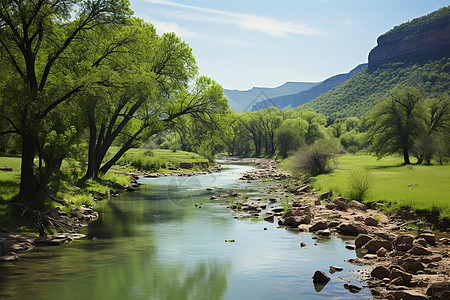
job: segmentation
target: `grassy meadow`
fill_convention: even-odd
[[[331,173],[317,176],[313,184],[314,188],[322,192],[333,190],[333,194],[350,198],[352,192],[350,186],[350,174],[368,178],[369,185],[369,189],[362,199],[365,201],[377,201],[381,200],[390,204],[386,209],[389,211],[402,207],[409,207],[415,210],[428,210],[437,209],[443,217],[450,217],[450,164],[444,165],[402,165],[402,158],[393,156],[386,157],[379,160],[374,156],[363,154],[345,154],[336,158],[336,169]],[[285,161],[282,165],[285,169],[289,166],[289,161]]]
[[[138,170],[142,170],[154,172],[172,172],[175,170],[170,170],[169,167],[179,168],[180,163],[208,162],[208,160],[201,156],[195,153],[177,150],[176,152],[166,149],[155,149],[151,150],[143,149],[130,149],[118,162],[114,169]],[[110,151],[111,155],[118,150],[113,147]]]

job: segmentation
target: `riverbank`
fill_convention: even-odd
[[[258,180],[275,179],[267,183],[264,191],[269,197],[265,199],[252,199],[237,190],[220,198],[229,198],[230,208],[240,213],[239,218],[257,218],[276,223],[287,229],[300,232],[304,231],[315,233],[318,240],[333,235],[355,236],[354,242],[348,244],[344,247],[356,251],[357,259],[351,259],[351,263],[368,267],[361,273],[364,282],[369,286],[375,298],[392,299],[448,299],[450,286],[447,280],[450,262],[450,238],[446,237],[437,238],[435,232],[427,230],[419,230],[413,235],[413,228],[407,226],[412,224],[421,225],[420,220],[407,221],[401,216],[395,213],[388,215],[379,211],[376,202],[362,203],[339,197],[333,199],[330,193],[314,194],[310,185],[283,181],[291,177],[287,174],[283,174],[276,168],[277,162],[266,159],[243,159],[231,158],[231,162],[252,163],[258,164],[260,168],[243,175],[241,180]],[[347,288],[353,293],[357,293],[362,287],[352,286]],[[280,202],[282,206],[273,206]],[[305,242],[301,247],[308,246]]]

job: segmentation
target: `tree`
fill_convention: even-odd
[[[275,141],[278,150],[281,157],[286,158],[288,154],[297,149],[304,143],[304,137],[307,131],[309,124],[304,120],[300,118],[296,118],[294,119],[288,119],[284,120],[282,124],[275,130]]]
[[[130,13],[128,0],[83,0],[79,1],[67,0],[56,1],[52,0],[18,1],[0,0],[0,48],[3,78],[0,88],[1,95],[0,112],[0,117],[8,122],[8,126],[0,128],[1,134],[12,133],[18,134],[21,138],[22,146],[21,179],[19,197],[29,206],[38,208],[43,204],[45,185],[36,178],[34,168],[34,160],[38,147],[38,141],[42,133],[43,123],[54,109],[70,99],[85,88],[85,83],[73,81],[67,70],[62,70],[62,65],[69,48],[73,42],[83,34],[101,25],[111,25],[122,22]]]
[[[425,108],[421,115],[424,125],[424,129],[419,134],[414,146],[414,151],[418,159],[418,164],[425,160],[429,165],[432,158],[436,152],[442,152],[438,150],[442,148],[444,144],[441,141],[446,133],[450,132],[450,101],[448,95],[441,95],[440,97],[428,99],[425,102]]]
[[[405,164],[411,164],[409,156],[414,144],[414,140],[423,129],[423,123],[421,119],[421,112],[423,108],[423,97],[420,91],[414,88],[407,88],[400,91],[392,91],[387,99],[374,109],[369,120],[369,126],[368,137],[371,143],[371,148],[379,158],[396,153],[401,150]]]

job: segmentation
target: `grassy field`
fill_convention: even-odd
[[[364,197],[364,201],[377,201],[381,200],[391,204],[389,211],[404,206],[410,207],[415,210],[427,210],[436,209],[440,211],[441,216],[445,216],[450,217],[450,165],[414,165],[408,166],[402,165],[402,159],[394,156],[384,158],[380,160],[373,156],[361,154],[348,154],[337,157],[337,169],[329,174],[318,176],[313,184],[314,188],[323,192],[332,190],[336,196],[337,195],[348,197],[351,193],[350,189],[349,174],[358,170],[367,170],[360,173],[370,173],[370,187],[367,193]],[[285,169],[288,168],[289,161],[285,161],[282,165]]]
[[[115,169],[123,169],[123,167],[129,170],[136,169],[157,172],[173,172],[173,170],[169,170],[169,166],[178,168],[180,163],[186,163],[207,162],[208,160],[198,154],[179,150],[175,152],[171,150],[161,149],[148,150],[144,149],[130,149],[119,161]],[[118,150],[113,147],[110,151],[111,155]]]
[[[17,157],[12,156],[10,157],[0,157],[0,167],[10,167],[14,169],[12,172],[0,171],[0,199],[8,201],[14,196],[18,193],[19,189],[20,173],[20,166],[21,162],[20,157],[16,156]]]

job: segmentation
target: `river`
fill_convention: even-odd
[[[314,240],[311,233],[294,233],[264,221],[238,220],[234,218],[235,214],[220,201],[208,200],[212,192],[205,188],[245,188],[257,194],[262,188],[263,182],[246,183],[238,180],[242,173],[254,167],[230,164],[223,172],[189,177],[166,177],[140,180],[145,184],[137,192],[131,192],[98,203],[96,208],[102,216],[85,230],[86,238],[61,247],[44,247],[23,255],[17,263],[0,265],[0,299],[97,299],[234,299],[371,299],[369,288],[363,288],[358,294],[352,294],[342,286],[347,282],[362,286],[356,279],[358,267],[344,261],[356,257],[355,252],[345,249],[345,239],[334,237]],[[326,271],[332,280],[321,290],[313,285],[311,277],[316,269]],[[343,267],[343,271],[329,275],[328,270],[331,265]],[[299,247],[300,242],[308,243],[306,247]],[[194,203],[202,203],[201,208],[195,207]],[[224,242],[232,238],[236,242]]]

